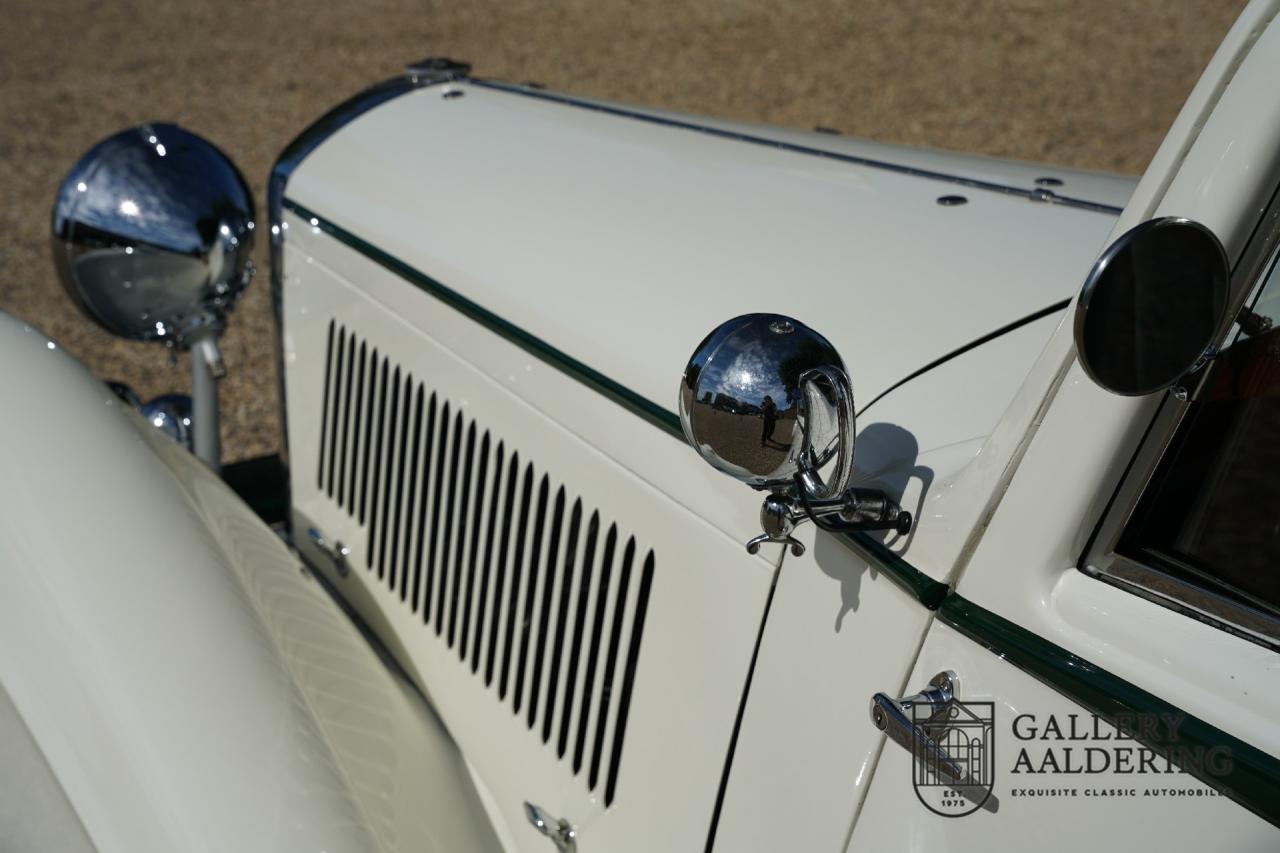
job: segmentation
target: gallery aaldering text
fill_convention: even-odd
[[[1023,742],[1011,771],[1016,774],[1189,773],[1198,776],[1222,776],[1232,771],[1232,753],[1227,746],[1182,745],[1179,741],[1179,731],[1185,718],[1181,713],[1139,714],[1118,715],[1111,723],[1095,715],[1068,714],[1061,720],[1054,714],[1042,720],[1034,714],[1024,713],[1016,716],[1011,723],[1014,739]],[[1124,744],[1135,740],[1158,741],[1168,745],[1158,750],[1135,744]],[[1044,752],[1036,758],[1027,742],[1045,743]]]

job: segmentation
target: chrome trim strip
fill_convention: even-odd
[[[1265,612],[1175,577],[1125,556],[1116,554],[1105,571],[1086,572],[1119,588],[1227,632],[1280,652],[1280,620]]]

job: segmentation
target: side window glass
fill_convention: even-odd
[[[1274,256],[1252,308],[1254,316],[1211,365],[1205,386],[1189,408],[1118,545],[1116,552],[1229,599],[1280,618],[1280,276]]]
[[[1264,326],[1269,325],[1271,329],[1280,327],[1280,273],[1276,272],[1280,268],[1280,264],[1274,258],[1265,284],[1251,310],[1255,318]],[[1260,326],[1253,326],[1254,331],[1262,330]]]

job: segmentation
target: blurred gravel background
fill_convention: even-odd
[[[869,2],[849,0],[716,0],[643,4],[619,0],[410,2],[403,0],[262,3],[66,0],[0,0],[0,308],[42,328],[102,377],[126,380],[144,397],[189,386],[185,358],[171,370],[161,346],[118,342],[79,317],[59,287],[49,258],[49,208],[62,175],[86,148],[112,132],[147,121],[173,120],[215,142],[240,165],[254,191],[262,219],[267,173],[278,151],[301,129],[337,101],[425,56],[440,55],[471,61],[478,75],[529,81],[585,95],[802,128],[824,125],[869,138],[1127,173],[1140,173],[1220,40],[1244,4],[1238,0],[1011,0],[1007,2]],[[223,345],[230,373],[223,386],[223,444],[228,461],[270,452],[279,446],[264,244],[256,250],[259,276],[236,312]],[[5,400],[4,411],[21,413],[21,401]]]

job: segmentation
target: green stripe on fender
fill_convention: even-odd
[[[896,584],[930,610],[936,609],[943,601],[951,590],[948,586],[929,577],[876,539],[866,533],[852,533],[843,535],[837,535],[837,539],[885,574]]]
[[[1135,739],[1163,756],[1177,750],[1205,750],[1220,746],[1230,752],[1230,769],[1216,775],[1187,762],[1180,766],[1191,775],[1230,798],[1273,825],[1280,826],[1280,761],[1252,746],[1028,630],[993,613],[954,593],[942,600],[937,612],[940,620],[993,653],[1112,724],[1139,714],[1163,720],[1167,714],[1181,721],[1175,732],[1163,723],[1149,730],[1133,733]]]
[[[463,296],[454,290],[290,199],[284,198],[283,207],[314,223],[323,231],[398,276],[445,303],[571,377],[629,409],[669,434],[683,441],[683,432],[677,416],[540,339]]]

